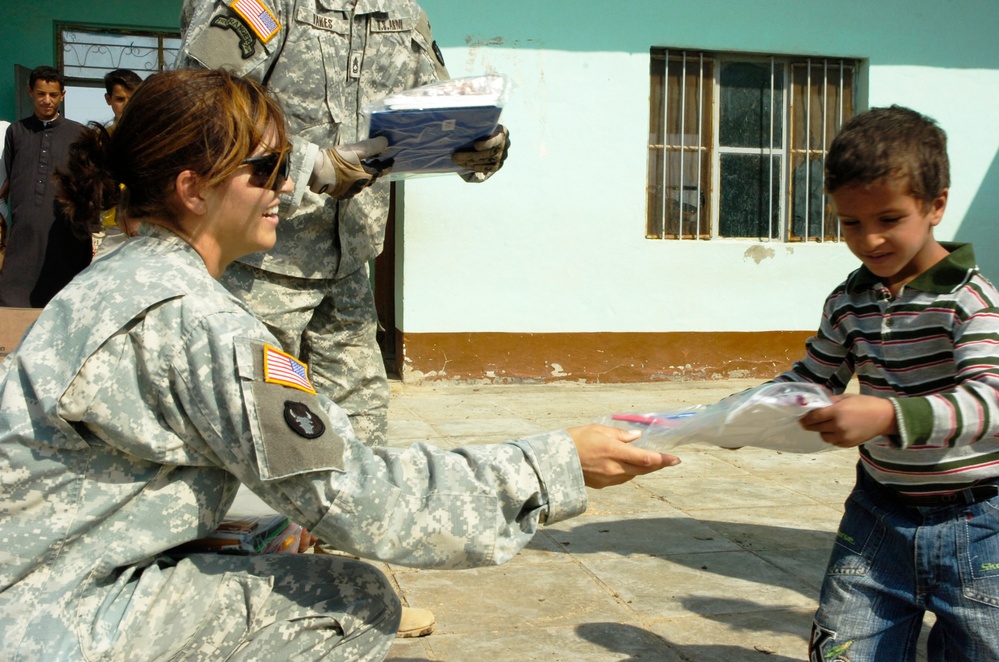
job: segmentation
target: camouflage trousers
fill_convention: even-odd
[[[64,628],[63,633],[78,633],[86,660],[182,660],[186,661],[327,660],[344,661],[384,659],[395,636],[402,608],[387,578],[371,565],[345,557],[298,554],[274,554],[248,557],[202,554],[189,556],[174,566],[161,561],[133,573],[129,568],[112,583],[85,591],[77,612],[82,621],[77,628]],[[74,659],[78,656],[63,648],[54,659]]]
[[[338,404],[348,415],[358,439],[368,446],[385,445],[389,391],[383,357],[377,342],[377,315],[366,267],[340,279],[303,279],[264,271],[234,261],[220,279],[223,285],[246,303],[283,345],[284,350],[308,364],[310,377],[316,390]]]

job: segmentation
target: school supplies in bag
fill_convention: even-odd
[[[830,393],[823,387],[813,383],[783,382],[765,384],[736,394],[711,405],[697,405],[648,413],[618,413],[598,421],[616,427],[642,430],[642,436],[632,445],[663,452],[682,444],[701,442],[728,448],[749,446],[796,453],[807,453],[831,450],[836,447],[824,442],[818,433],[804,430],[797,421],[808,411],[833,404]]]
[[[509,87],[507,79],[499,74],[446,80],[398,93],[365,107],[362,112],[368,127],[368,138],[383,136],[388,140],[389,147],[372,159],[381,164],[392,162],[386,179],[399,179],[418,175],[466,171],[451,159],[454,152],[471,146],[476,141],[490,135],[496,130]]]

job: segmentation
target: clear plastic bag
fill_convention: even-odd
[[[453,172],[470,172],[455,164],[450,156],[457,150],[470,147],[477,140],[490,135],[496,130],[510,87],[507,77],[500,75],[485,75],[447,80],[395,94],[362,109],[368,137],[385,136],[390,146],[371,160],[381,164],[391,160],[391,170],[383,177],[390,180]]]
[[[681,444],[701,442],[728,448],[750,446],[796,453],[809,453],[835,449],[822,440],[818,433],[805,430],[797,422],[808,410],[832,405],[831,395],[825,388],[813,383],[783,382],[765,384],[731,396],[712,405],[698,405],[648,413],[622,413],[603,418],[599,422],[616,427],[642,430],[642,435],[633,445],[658,451],[667,451]]]

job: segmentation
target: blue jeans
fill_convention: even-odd
[[[999,496],[973,504],[937,506],[910,506],[889,495],[858,465],[857,484],[848,499],[825,577],[809,643],[810,661],[875,662],[916,660],[916,645],[925,611],[933,612],[937,619],[929,634],[928,662],[999,661]]]

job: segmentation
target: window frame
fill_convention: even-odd
[[[791,243],[839,241],[838,225],[831,213],[828,199],[821,193],[821,168],[815,182],[815,164],[803,169],[805,195],[799,200],[796,187],[798,162],[809,163],[809,158],[822,157],[816,164],[822,165],[830,142],[843,121],[856,113],[862,61],[850,58],[708,51],[654,47],[650,49],[650,104],[647,183],[646,238],[671,241],[723,240]],[[779,140],[771,133],[769,145],[746,147],[722,144],[723,71],[731,63],[763,64],[770,67],[771,110],[778,110],[782,129]],[[770,188],[776,199],[760,187],[761,198],[771,211],[756,216],[757,236],[722,236],[722,156],[728,154],[753,154],[780,160],[778,183],[771,179]],[[685,120],[692,113],[684,98],[693,60],[697,64],[699,79],[694,103],[711,107],[697,111],[702,125],[696,145],[686,145],[684,124],[670,123],[670,102],[676,103],[672,114]],[[696,214],[692,214],[686,177],[688,170],[692,171],[691,180],[699,179],[695,193]],[[670,153],[689,155],[692,147],[706,164],[699,160],[696,170]],[[818,229],[812,233],[816,220],[812,207],[816,194],[824,201],[818,213]],[[782,89],[776,91],[781,106],[776,109],[775,72],[779,68],[783,80]],[[816,138],[807,122],[821,121],[823,134]],[[821,98],[819,112],[815,119],[810,104],[817,93]],[[814,82],[811,76],[817,67],[821,67],[823,79]],[[830,127],[830,103],[838,113]],[[803,201],[805,218],[798,218],[798,207]],[[803,100],[810,106],[803,111],[795,106]],[[830,96],[830,81],[838,86],[834,96]],[[674,129],[680,133],[679,146],[670,131]],[[799,114],[805,118],[806,127],[798,127]],[[680,170],[679,177],[666,173],[671,168]],[[805,74],[804,83],[795,75],[799,70]],[[777,228],[773,228],[775,202]],[[771,111],[771,130],[776,122]],[[778,170],[771,164],[771,177]]]
[[[131,69],[144,78],[150,74],[166,70],[172,66],[173,62],[167,62],[165,52],[175,52],[174,61],[179,50],[181,35],[180,31],[160,28],[131,27],[73,22],[62,22],[56,21],[54,25],[55,34],[56,66],[66,79],[67,84],[82,87],[103,87],[103,76],[106,72],[120,68]],[[123,52],[119,53],[117,58],[111,55],[113,62],[111,66],[91,67],[101,73],[92,77],[67,73],[67,43],[65,36],[69,33],[81,33],[85,34],[151,38],[156,40],[156,58],[155,67],[137,67],[122,63]],[[73,70],[86,68],[85,57],[81,65],[68,65]],[[176,48],[164,43],[168,40],[177,40]],[[94,43],[92,47],[107,47],[106,44]],[[139,48],[152,51],[152,46],[140,46]],[[129,47],[116,47],[123,51]]]

